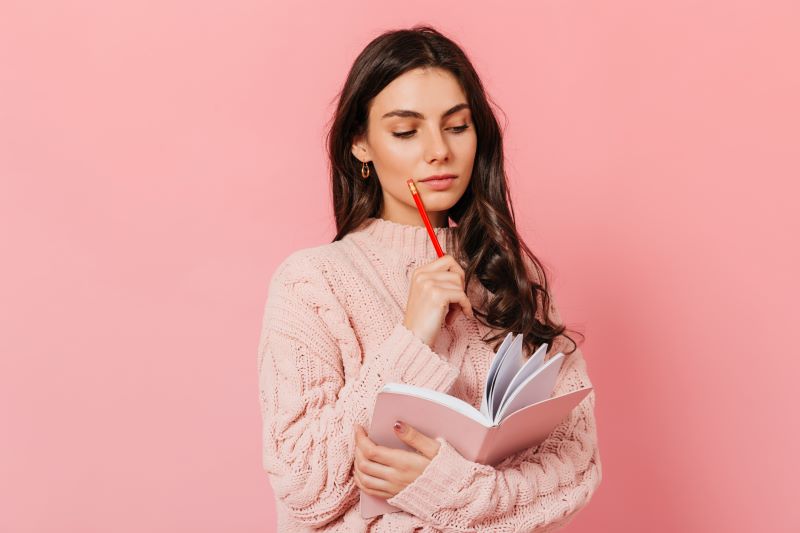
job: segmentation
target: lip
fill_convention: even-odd
[[[434,175],[423,178],[418,181],[423,182],[425,182],[431,180],[442,180],[448,178],[456,178],[456,175],[452,174],[444,174],[440,175]]]
[[[458,178],[454,175],[444,175],[440,178],[436,176],[429,177],[419,181],[425,184],[426,188],[437,191],[447,190],[454,182]]]

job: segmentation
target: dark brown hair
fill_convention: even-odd
[[[408,29],[385,32],[370,42],[356,59],[339,94],[337,107],[326,137],[330,168],[333,204],[337,230],[334,241],[341,239],[369,217],[380,217],[383,197],[378,179],[361,180],[361,162],[351,152],[353,140],[367,131],[369,105],[373,98],[395,78],[410,70],[418,68],[438,68],[447,70],[455,76],[466,95],[477,137],[477,146],[470,184],[460,199],[447,213],[456,224],[454,228],[455,248],[447,251],[464,267],[467,287],[475,276],[492,295],[482,291],[485,301],[473,306],[476,317],[486,325],[504,331],[483,341],[493,343],[496,351],[507,332],[523,333],[525,351],[528,355],[546,341],[552,349],[554,339],[566,331],[566,327],[553,322],[549,312],[543,312],[541,321],[537,317],[537,309],[551,310],[551,302],[544,268],[518,235],[504,167],[503,136],[483,86],[472,64],[458,45],[427,24]],[[372,166],[371,175],[377,174]]]

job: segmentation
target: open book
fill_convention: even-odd
[[[508,333],[493,359],[483,389],[480,410],[460,399],[438,391],[401,383],[387,383],[378,394],[368,434],[370,439],[380,445],[413,451],[394,434],[393,425],[396,420],[402,420],[431,438],[442,437],[466,459],[483,464],[495,465],[514,453],[540,444],[571,412],[589,393],[593,387],[586,387],[551,398],[565,354],[559,352],[544,362],[548,344],[542,344],[531,357],[526,359],[522,349],[523,338],[521,334]],[[382,499],[360,491],[360,511],[364,519],[399,510]]]

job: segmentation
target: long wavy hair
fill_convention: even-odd
[[[554,322],[550,312],[542,312],[539,320],[536,310],[551,310],[551,301],[545,269],[518,234],[504,166],[503,136],[483,86],[472,64],[459,46],[429,25],[418,25],[408,29],[385,32],[370,42],[356,59],[337,98],[338,103],[327,132],[326,142],[329,159],[333,204],[337,228],[334,243],[355,229],[369,217],[379,217],[384,199],[378,179],[361,180],[361,162],[350,152],[354,138],[367,132],[368,104],[390,82],[407,71],[418,68],[443,68],[454,75],[466,95],[477,136],[477,145],[470,184],[458,202],[448,211],[448,215],[457,225],[453,228],[455,245],[450,251],[465,271],[466,287],[475,277],[490,293],[481,290],[483,301],[473,307],[477,319],[491,328],[501,329],[501,333],[483,340],[497,349],[508,332],[523,333],[524,352],[529,356],[545,341],[552,348],[554,339],[563,334],[575,347],[564,355],[573,353],[578,346],[565,332],[567,328]],[[377,173],[370,163],[372,175]]]

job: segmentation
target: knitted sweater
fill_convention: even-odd
[[[353,476],[355,448],[354,425],[360,424],[368,431],[376,396],[385,382],[399,382],[443,391],[480,408],[482,387],[495,350],[481,338],[488,333],[499,333],[460,313],[451,325],[444,325],[430,347],[402,324],[413,270],[438,258],[424,227],[407,225],[372,217],[341,240],[293,252],[280,263],[270,280],[258,349],[258,368],[263,434],[263,465],[276,497],[277,531],[284,533],[312,531],[347,532],[387,532],[548,531],[562,527],[588,502],[602,479],[594,416],[595,391],[591,392],[540,446],[516,453],[493,467],[466,460],[440,436],[440,449],[420,476],[387,502],[403,510],[365,520],[359,515],[359,491]],[[564,360],[556,386],[556,394],[591,385],[580,348]],[[454,228],[434,228],[443,250],[448,254]],[[567,351],[573,345],[561,335],[553,341],[550,351]],[[475,282],[467,293],[474,305],[480,302],[472,287],[487,290]],[[560,320],[553,305],[550,315]]]

